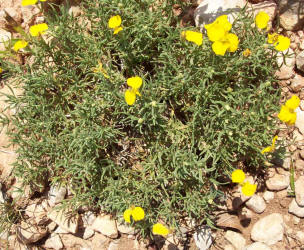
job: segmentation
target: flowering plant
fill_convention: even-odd
[[[171,228],[177,229],[187,216],[198,223],[207,223],[211,225],[217,198],[221,196],[220,186],[224,176],[240,162],[253,171],[264,163],[265,157],[260,153],[263,146],[268,145],[274,133],[276,120],[268,118],[278,110],[279,92],[275,85],[276,54],[280,52],[273,47],[266,49],[267,37],[265,30],[251,26],[256,21],[242,12],[232,25],[224,15],[206,25],[206,36],[195,27],[180,27],[180,17],[172,13],[173,0],[166,1],[154,8],[157,1],[148,0],[138,1],[111,1],[83,0],[80,5],[83,14],[79,18],[69,14],[63,5],[58,12],[49,10],[45,23],[31,26],[28,37],[13,43],[9,50],[11,55],[22,54],[22,49],[28,48],[32,58],[23,65],[12,64],[10,60],[1,60],[2,74],[15,76],[23,91],[23,96],[9,96],[10,104],[19,111],[9,120],[3,116],[2,124],[14,123],[8,131],[13,143],[18,145],[15,175],[34,188],[44,183],[68,185],[73,195],[62,204],[63,209],[67,206],[74,208],[85,205],[123,216],[126,222],[137,225],[148,225],[151,234],[168,235]],[[245,183],[241,175],[236,177],[246,194],[252,193],[254,188],[251,183]],[[285,104],[292,117],[294,104],[289,102]],[[185,9],[188,1],[179,1],[180,7]],[[294,121],[288,116],[280,115],[287,122]]]

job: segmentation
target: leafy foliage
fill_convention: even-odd
[[[216,56],[211,49],[211,44],[205,35],[202,47],[181,38],[181,32],[186,29],[179,26],[179,17],[174,16],[172,9],[173,1],[167,0],[156,3],[152,0],[134,1],[121,0],[109,1],[87,0],[82,3],[83,15],[74,18],[61,6],[60,11],[46,14],[50,33],[36,40],[32,47],[33,63],[15,68],[7,62],[3,62],[6,68],[18,77],[24,92],[19,98],[11,98],[11,102],[18,110],[12,121],[15,128],[10,134],[19,147],[15,173],[32,186],[39,185],[43,180],[53,184],[58,183],[69,187],[73,195],[63,204],[76,210],[83,204],[121,215],[124,210],[132,205],[141,206],[145,211],[148,223],[153,224],[159,219],[166,221],[173,229],[190,217],[200,223],[212,224],[212,212],[216,206],[216,198],[222,196],[218,186],[227,182],[227,177],[236,164],[241,162],[253,172],[263,165],[263,157],[259,152],[270,140],[276,125],[271,116],[277,110],[278,92],[275,87],[273,75],[276,68],[276,52],[266,47],[266,35],[252,26],[253,20],[242,12],[234,23],[232,30],[240,39],[239,49],[234,53],[228,53],[224,56]],[[126,79],[135,76],[141,76],[144,82],[134,105],[129,107],[124,99],[124,92],[127,88]],[[112,15],[121,15],[123,30],[114,35],[107,23]],[[100,61],[110,78],[94,71]],[[246,57],[241,53],[249,47],[251,55]]]

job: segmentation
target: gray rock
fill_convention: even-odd
[[[304,160],[300,159],[297,159],[294,164],[295,169],[299,170],[303,170],[304,168]]]
[[[5,51],[9,41],[10,41],[12,37],[11,33],[5,30],[1,29],[0,30],[0,51]]]
[[[209,227],[205,226],[206,227],[203,227],[194,233],[193,237],[196,245],[197,246],[199,250],[207,250],[209,249],[211,245],[213,240],[212,238],[211,231]]]
[[[84,226],[91,226],[96,218],[96,216],[92,211],[88,211],[84,213],[82,217],[82,219]]]
[[[260,219],[254,224],[252,229],[251,232],[251,240],[256,241],[264,243],[268,245],[272,245],[283,239],[284,229],[284,223],[282,215],[277,213],[273,213],[269,215]]]
[[[114,239],[118,237],[118,232],[116,224],[116,221],[109,215],[99,215],[94,221],[91,227],[94,230],[106,236]]]
[[[23,244],[27,244],[36,242],[41,239],[48,234],[47,229],[42,228],[34,225],[35,224],[30,221],[28,221],[26,222],[22,221],[20,226],[17,227],[17,236],[19,239]]]
[[[242,234],[232,231],[228,230],[225,235],[225,239],[229,241],[235,248],[237,250],[241,250],[245,247],[246,243],[246,239],[242,236]]]
[[[299,154],[300,157],[303,161],[304,157],[304,149],[300,151]]]
[[[272,200],[274,199],[274,192],[268,191],[266,190],[263,195],[263,197],[266,202],[267,203],[268,203]]]
[[[127,225],[123,223],[117,223],[117,228],[120,233],[129,234],[134,235],[136,232],[135,228],[129,225]]]
[[[269,190],[274,191],[279,191],[285,189],[289,186],[290,181],[289,177],[288,172],[285,174],[283,174],[275,173],[274,176],[270,177],[267,181],[266,179],[266,185]]]
[[[291,81],[291,85],[290,86],[292,90],[292,91],[297,92],[301,91],[304,87],[304,77],[301,76],[297,74],[296,75]]]
[[[29,217],[34,219],[37,225],[44,225],[49,220],[47,217],[47,213],[48,205],[46,200],[45,200],[40,204],[35,204],[35,203],[30,205],[26,208],[25,213]]]
[[[241,8],[245,6],[246,2],[245,0],[205,0],[200,3],[200,4],[195,11],[194,15],[196,26],[203,28],[205,24],[208,24],[214,21],[217,17],[225,14],[228,15],[229,20],[231,23],[234,19],[232,15],[229,13],[237,13],[239,12]]]
[[[295,199],[293,199],[289,206],[289,208],[288,212],[293,214],[298,217],[303,218],[304,218],[304,207],[302,207],[298,206],[298,205]]]
[[[83,235],[83,239],[85,239],[85,240],[90,238],[94,235],[95,231],[89,227],[86,227]]]
[[[280,25],[286,30],[293,30],[293,31],[301,29],[301,28],[304,23],[304,21],[303,0],[281,0],[280,3],[280,10],[279,8],[280,16]]]
[[[304,135],[304,111],[303,111],[298,107],[295,111],[297,115],[297,118],[295,123],[295,127],[298,128],[301,134]]]
[[[304,245],[304,232],[303,231],[299,231],[296,233],[296,237],[300,243]]]
[[[262,213],[266,208],[266,204],[263,198],[258,195],[254,194],[246,203],[246,205],[249,209],[253,210],[256,213]]]
[[[246,246],[244,250],[271,250],[271,248],[265,244],[260,242],[256,242],[248,246]]]
[[[301,176],[296,180],[295,185],[295,197],[296,195],[295,199],[298,205],[302,207],[304,206],[304,176]]]
[[[296,63],[297,69],[302,70],[300,71],[304,72],[304,51],[300,52],[296,57]]]
[[[49,193],[49,202],[50,206],[54,206],[59,203],[63,200],[64,200],[67,190],[66,188],[62,186],[54,185],[55,186],[51,186]]]
[[[282,54],[279,55],[277,59],[277,62],[280,67],[280,69],[274,74],[281,80],[286,80],[291,78],[294,77],[295,74],[294,69],[296,62],[296,58],[293,50],[289,48],[288,50],[288,54],[290,54],[290,56],[285,56]]]
[[[47,248],[49,248],[57,250],[63,249],[63,244],[60,237],[56,234],[52,234],[46,241],[44,246]]]
[[[63,229],[69,232],[74,234],[77,232],[78,228],[79,219],[79,215],[72,215],[72,212],[70,211],[66,211],[62,210],[62,209],[58,211],[54,208],[54,209],[49,210],[48,215],[47,213],[48,218],[55,222],[57,224]]]

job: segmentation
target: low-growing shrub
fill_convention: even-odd
[[[19,86],[25,90],[21,97],[10,97],[10,102],[17,110],[11,121],[15,128],[9,132],[13,143],[18,145],[18,159],[16,163],[15,174],[33,187],[44,182],[68,186],[72,195],[64,204],[76,210],[81,206],[85,205],[121,216],[124,211],[133,205],[142,207],[146,213],[145,221],[149,225],[161,220],[174,229],[189,218],[201,223],[212,225],[212,212],[216,207],[216,199],[222,195],[220,185],[227,183],[231,171],[240,163],[253,173],[263,167],[264,157],[261,153],[262,148],[270,143],[275,129],[275,119],[271,117],[278,109],[278,91],[275,86],[274,72],[278,67],[275,60],[277,53],[267,42],[266,32],[253,26],[254,20],[243,12],[234,21],[231,32],[237,35],[240,42],[235,52],[228,52],[223,56],[216,55],[212,50],[212,43],[204,33],[202,46],[185,40],[182,32],[188,30],[199,31],[194,27],[180,27],[179,16],[174,15],[172,8],[175,1],[84,0],[82,4],[82,15],[75,17],[68,14],[65,8],[46,14],[49,31],[41,37],[32,37],[27,49],[31,55],[31,62],[17,67],[3,61],[2,66],[19,79]],[[135,101],[133,105],[127,105],[124,94],[129,88],[126,80],[136,76],[142,77],[143,82],[140,88],[135,89]],[[107,26],[109,19],[118,14],[121,18],[120,30],[114,35],[115,28]]]

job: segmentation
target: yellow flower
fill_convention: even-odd
[[[143,219],[144,219],[145,214],[143,209],[140,207],[132,207],[126,210],[125,211],[123,215],[125,221],[129,223],[131,223],[131,215],[134,221],[139,221]]]
[[[247,48],[247,49],[243,51],[243,56],[245,57],[249,57],[251,54],[251,50]]]
[[[142,83],[143,82],[141,77],[137,76],[126,79],[128,80],[127,81],[127,85],[131,87],[131,89],[126,90],[125,95],[125,99],[128,105],[132,105],[134,104],[136,99],[136,95],[141,96],[141,95],[138,90],[141,87]]]
[[[300,98],[295,95],[293,95],[290,99],[286,101],[285,105],[282,105],[280,112],[278,115],[278,118],[282,121],[286,123],[288,125],[292,125],[295,123],[297,116],[294,110],[300,105]]]
[[[275,143],[278,138],[278,136],[275,136],[272,141],[272,145],[265,148],[260,152],[263,154],[267,152],[274,152],[275,150]]]
[[[285,102],[285,106],[288,107],[288,108],[293,110],[297,108],[298,106],[299,108],[300,102],[300,98],[298,96],[294,95],[290,98],[290,99]]]
[[[250,182],[246,182],[242,184],[242,189],[241,189],[243,194],[247,196],[251,196],[256,192],[257,186],[256,184],[251,184]]]
[[[125,100],[128,105],[133,105],[135,103],[136,99],[136,92],[132,89],[128,89],[127,91],[126,89],[125,96]]]
[[[234,34],[231,33],[227,33],[221,40],[217,41],[215,41],[212,45],[212,49],[216,55],[219,55],[224,56],[227,50],[230,52],[234,52],[236,51],[238,47],[239,41],[238,37]]]
[[[272,33],[274,34],[268,34],[268,43],[272,44],[276,42],[277,42],[278,38],[279,35],[276,33]]]
[[[152,230],[153,234],[155,234],[163,236],[167,236],[169,233],[170,232],[169,229],[160,223],[157,223],[153,225]]]
[[[31,35],[35,37],[43,34],[47,31],[45,30],[48,30],[48,25],[46,23],[42,23],[40,24],[34,25],[30,27],[29,31]]]
[[[289,48],[290,44],[290,39],[287,37],[280,35],[276,33],[272,33],[274,34],[268,34],[268,43],[270,43],[274,45],[276,50],[281,51],[283,51]]]
[[[0,66],[0,75],[3,71],[3,70]]]
[[[238,169],[237,169],[233,171],[231,177],[233,183],[242,183],[245,179],[245,174],[242,170]]]
[[[131,223],[131,219],[132,211],[130,208],[125,210],[123,215],[124,219],[127,223]]]
[[[273,45],[275,45],[275,49],[279,51],[283,51],[289,48],[290,44],[290,39],[287,37],[280,35],[279,34],[277,41],[278,42]]]
[[[224,55],[226,52],[229,46],[230,45],[226,42],[216,41],[212,44],[212,49],[216,55],[219,55],[224,56]]]
[[[213,23],[207,24],[204,26],[207,31],[207,35],[209,39],[209,40],[213,42],[222,40],[229,31],[231,30],[232,26],[230,22],[228,21],[228,17],[227,15],[223,15],[219,17],[218,17]]]
[[[280,112],[278,115],[278,117],[281,121],[286,123],[288,125],[293,125],[295,122],[297,117],[296,113],[292,111],[291,113],[291,110],[289,108],[284,105],[282,105]]]
[[[268,14],[266,12],[262,11],[258,13],[255,18],[255,22],[256,26],[260,29],[263,29],[267,27],[268,22],[270,18]]]
[[[127,79],[127,85],[131,87],[132,88],[137,90],[138,89],[141,87],[143,81],[141,77],[137,76],[133,77],[131,77]]]
[[[135,221],[139,221],[143,219],[144,219],[145,214],[143,209],[140,207],[134,207],[134,209],[132,211],[132,216],[134,220]]]
[[[121,27],[118,27],[114,28],[114,32],[113,33],[114,35],[118,33],[124,29],[120,26]]]
[[[230,52],[234,52],[236,51],[238,47],[239,41],[238,37],[234,34],[230,33],[229,32],[226,36],[228,43],[229,41],[228,51]]]
[[[109,19],[108,24],[109,28],[113,28],[112,29],[116,28],[120,26],[122,21],[121,17],[118,15],[114,16],[113,16]]]
[[[123,30],[123,28],[121,26],[122,19],[121,18],[119,15],[115,15],[117,16],[113,16],[109,19],[108,23],[108,27],[112,29],[113,29],[114,35]]]
[[[33,5],[37,3],[39,1],[37,0],[22,0],[21,5],[24,6]]]
[[[106,71],[103,67],[102,63],[99,61],[98,64],[99,65],[95,68],[93,70],[94,73],[101,73],[103,74],[105,78],[110,78]]]
[[[28,42],[24,40],[19,40],[14,44],[13,49],[13,50],[17,52],[19,50],[25,48],[28,44]]]
[[[198,46],[202,45],[203,41],[203,34],[201,32],[189,31],[183,31],[181,34],[185,39],[198,45]]]

